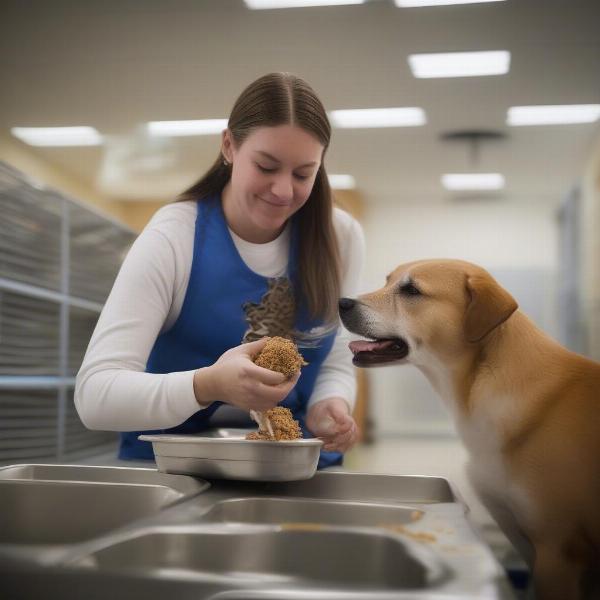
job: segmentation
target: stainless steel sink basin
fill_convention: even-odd
[[[313,478],[303,481],[266,483],[256,482],[249,484],[241,482],[214,481],[213,485],[216,490],[221,490],[225,493],[233,493],[238,496],[256,496],[258,491],[261,495],[301,498],[336,500],[348,502],[368,502],[390,504],[398,504],[417,503],[421,504],[454,503],[458,501],[447,480],[439,477],[380,475],[345,472],[319,471]]]
[[[171,531],[155,531],[114,545],[96,552],[82,559],[80,565],[112,571],[131,570],[150,574],[154,572],[177,579],[194,578],[221,577],[236,585],[264,585],[323,589],[330,588],[352,590],[363,587],[373,591],[416,589],[432,586],[444,576],[445,572],[435,556],[422,547],[405,543],[397,537],[372,531],[312,529],[240,531],[204,530],[190,534],[189,530]]]
[[[216,503],[202,520],[209,522],[229,522],[267,524],[277,524],[306,523],[331,525],[379,527],[407,524],[420,519],[424,512],[409,507],[405,507],[373,504],[347,503],[331,501],[296,500],[259,498],[244,498],[223,501]]]
[[[76,482],[24,481],[0,481],[0,544],[59,544],[79,542],[96,536],[156,512],[180,499],[181,495],[174,490],[161,486]]]
[[[0,468],[0,480],[36,480],[59,481],[94,482],[137,484],[160,485],[170,488],[178,492],[183,497],[191,496],[207,489],[211,485],[202,479],[162,473],[156,469],[146,468],[107,467],[80,465],[32,464],[19,464]]]
[[[38,599],[77,600],[83,596],[92,600],[141,598],[157,600],[170,596],[183,600],[275,600],[308,600],[327,596],[331,600],[384,600],[444,598],[507,600],[513,598],[501,569],[471,529],[465,517],[466,510],[446,480],[436,477],[377,475],[331,471],[319,472],[310,480],[291,482],[252,482],[216,480],[210,484],[187,476],[164,474],[152,469],[56,465],[16,465],[0,469],[0,595],[20,600]]]
[[[162,509],[202,491],[210,486],[207,482],[187,477],[166,475],[152,469],[140,469],[59,465],[16,465],[0,469],[0,544],[65,544],[81,542],[156,513]]]

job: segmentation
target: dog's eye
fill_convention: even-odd
[[[411,282],[407,282],[400,287],[400,293],[403,295],[412,296],[416,296],[421,294],[420,290]]]

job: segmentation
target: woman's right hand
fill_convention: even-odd
[[[282,401],[290,392],[298,380],[300,372],[288,380],[283,374],[255,365],[253,360],[265,345],[268,338],[263,338],[257,341],[243,344],[226,351],[213,365],[197,370],[194,375],[194,391],[199,404],[205,405],[213,401],[219,400],[246,410],[265,411],[274,407]]]

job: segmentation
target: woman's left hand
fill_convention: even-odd
[[[350,414],[348,404],[342,398],[332,397],[320,401],[310,407],[307,413],[306,426],[314,436],[322,439],[324,443],[323,450],[330,451],[345,452],[355,444],[358,439],[358,428],[353,418]]]

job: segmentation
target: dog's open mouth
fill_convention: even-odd
[[[356,366],[363,367],[375,366],[381,364],[398,361],[406,357],[409,352],[409,348],[406,342],[399,337],[394,339],[390,339],[370,341],[364,340],[350,342],[349,347],[354,355],[353,362]]]

